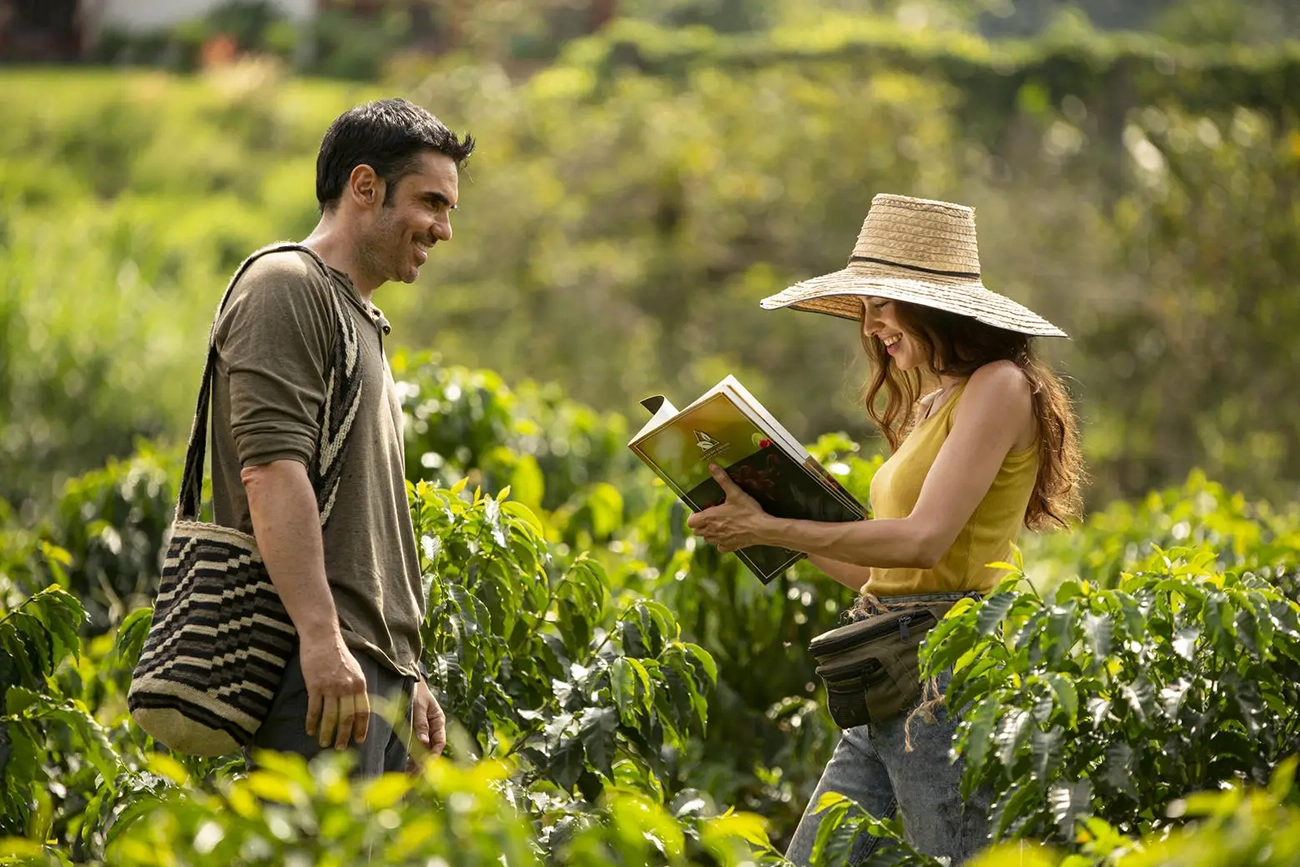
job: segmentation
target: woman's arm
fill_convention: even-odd
[[[767,515],[716,466],[712,472],[728,495],[722,505],[697,513],[688,520],[689,527],[725,552],[755,544],[774,545],[845,563],[878,567],[931,568],[942,558],[989,489],[1003,461],[1025,429],[1026,420],[1032,420],[1032,397],[1029,383],[1017,367],[997,363],[980,369],[970,378],[952,428],[924,482],[916,505],[909,517],[840,523],[788,520]]]
[[[859,593],[872,576],[871,567],[845,563],[814,555],[810,555],[809,560],[812,565],[839,583]]]

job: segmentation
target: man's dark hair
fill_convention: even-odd
[[[415,170],[423,153],[432,149],[449,157],[462,167],[476,145],[474,138],[467,134],[461,140],[430,112],[405,99],[394,98],[366,103],[348,110],[334,121],[324,135],[317,158],[316,192],[321,213],[335,205],[341,197],[353,169],[360,164],[369,165],[386,183],[386,203],[390,200],[399,181]]]

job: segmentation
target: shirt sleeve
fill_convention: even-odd
[[[291,458],[309,466],[318,441],[320,412],[326,396],[326,379],[333,352],[334,314],[330,294],[333,289],[304,254],[293,252],[268,253],[254,262],[239,280],[216,326],[217,368],[228,376],[232,435],[241,467],[266,464]]]

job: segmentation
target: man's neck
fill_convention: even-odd
[[[301,242],[315,251],[327,265],[347,275],[364,302],[369,304],[373,293],[384,281],[370,276],[357,257],[355,247],[326,214],[307,238]]]

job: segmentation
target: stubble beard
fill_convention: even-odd
[[[396,221],[393,213],[385,208],[380,219],[360,241],[358,252],[363,266],[376,281],[380,283],[403,279],[402,275],[394,254],[392,238]]]

